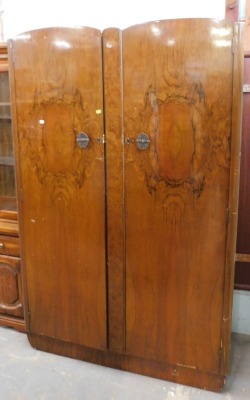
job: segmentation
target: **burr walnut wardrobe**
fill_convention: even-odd
[[[12,108],[14,127],[21,252],[24,274],[25,314],[28,339],[35,348],[100,364],[216,391],[222,387],[228,370],[238,188],[241,96],[241,53],[239,43],[242,28],[229,22],[206,19],[186,19],[147,22],[122,31],[114,28],[101,31],[91,28],[49,28],[26,32],[9,41]]]

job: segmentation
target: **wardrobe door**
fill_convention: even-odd
[[[226,265],[227,213],[229,198],[230,156],[233,62],[232,46],[233,28],[231,24],[210,20],[158,21],[130,28],[123,32],[123,108],[125,147],[124,175],[125,185],[126,323],[126,350],[128,354],[192,369],[219,373],[220,369],[222,339],[224,296]]]
[[[101,349],[106,347],[105,229],[105,204],[103,124],[101,31],[89,28],[53,28],[28,32],[18,36],[10,42],[13,111],[15,122],[15,143],[18,160],[17,173],[22,252],[26,293],[26,315],[28,331],[79,344]]]

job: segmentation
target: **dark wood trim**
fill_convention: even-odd
[[[237,291],[238,290],[250,291],[250,285],[244,284],[238,284],[236,283],[234,287]]]
[[[244,92],[243,95],[242,131],[241,148],[240,184],[238,221],[237,240],[237,251],[235,259],[235,279],[234,288],[240,290],[250,290],[250,283],[247,263],[250,263],[249,242],[249,226],[247,222],[249,218],[249,206],[248,197],[249,191],[249,164],[248,149],[249,141],[248,128],[249,118],[248,112],[249,100],[250,100],[248,92]],[[245,84],[249,84],[249,65],[250,52],[245,52],[243,61],[244,65],[244,77],[243,81]]]
[[[235,284],[234,288],[240,290],[245,290],[249,291],[250,289],[250,255],[245,255],[248,257],[244,258],[245,254],[241,254],[236,261],[235,266],[236,266],[235,271]]]
[[[244,262],[245,262],[249,263],[250,261],[250,254],[238,254],[237,252],[235,259],[235,261]]]

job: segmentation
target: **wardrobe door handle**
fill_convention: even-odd
[[[135,141],[138,149],[142,150],[146,150],[149,146],[150,142],[149,134],[148,136],[146,133],[139,133]]]
[[[83,132],[79,132],[81,133],[78,133],[76,137],[76,141],[77,145],[81,148],[87,148],[89,145],[90,139],[87,133]]]

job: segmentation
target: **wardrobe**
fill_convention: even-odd
[[[38,349],[95,363],[215,391],[221,390],[228,370],[238,195],[242,74],[241,25],[210,19],[185,19],[148,22],[125,29],[108,28],[102,32],[90,27],[46,28],[23,33],[9,41],[12,110],[16,164],[18,206],[27,334],[31,345]]]

